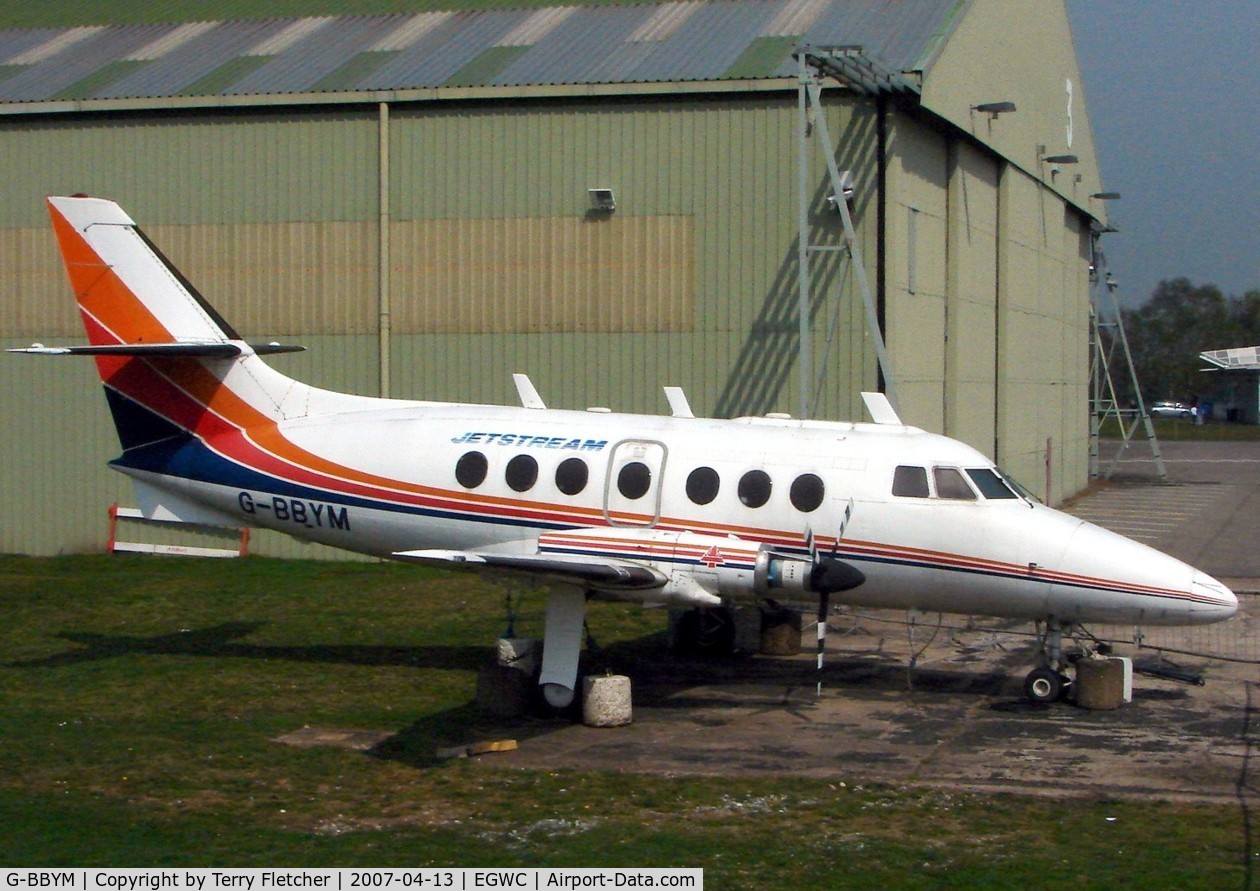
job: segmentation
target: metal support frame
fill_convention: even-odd
[[[1108,479],[1128,449],[1139,426],[1143,427],[1153,457],[1158,479],[1168,479],[1158,439],[1144,401],[1124,326],[1117,294],[1118,285],[1106,267],[1106,259],[1099,243],[1100,233],[1094,233],[1091,244],[1092,262],[1090,271],[1091,327],[1090,477]],[[1132,408],[1122,408],[1119,403],[1111,368],[1117,346],[1123,355],[1124,367],[1135,393],[1136,405]],[[1113,419],[1121,432],[1121,443],[1111,461],[1103,469],[1100,451],[1101,429],[1109,419]],[[1109,346],[1103,339],[1103,329],[1111,329],[1114,333]],[[1108,296],[1108,305],[1103,307],[1101,293],[1104,289]]]
[[[801,46],[796,53],[799,67],[798,88],[798,265],[800,418],[811,417],[811,389],[816,389],[812,364],[811,297],[811,260],[816,253],[842,251],[854,273],[864,305],[867,325],[884,381],[884,391],[894,408],[900,410],[896,384],[889,360],[874,298],[866,274],[852,218],[845,196],[847,186],[837,164],[821,100],[823,74],[834,77],[863,92],[903,88],[901,84],[876,80],[860,48],[817,50]],[[811,200],[809,166],[809,140],[816,136],[825,160],[835,208],[841,217],[843,228],[843,244],[811,244],[809,220]],[[834,338],[835,319],[827,343]],[[819,371],[820,382],[826,367]],[[854,70],[862,75],[855,80]]]

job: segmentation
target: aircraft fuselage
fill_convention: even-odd
[[[1012,490],[986,457],[960,442],[911,427],[756,418],[723,420],[433,403],[378,403],[375,409],[281,421],[274,431],[233,430],[203,443],[190,437],[170,458],[171,474],[130,468],[126,454],[114,465],[155,489],[210,507],[237,522],[380,557],[418,548],[529,553],[550,533],[597,528],[607,533],[587,543],[590,553],[648,560],[670,577],[678,573],[726,601],[793,594],[756,583],[758,549],[806,557],[806,536],[811,530],[819,547],[862,570],[867,581],[838,599],[860,605],[1081,622],[1180,624],[1217,621],[1233,610],[1232,596],[1207,576],[1162,553],[1042,505]],[[672,533],[693,535],[700,545],[679,549]],[[582,554],[581,544],[563,540],[563,553]],[[840,543],[834,543],[847,511],[851,515]]]

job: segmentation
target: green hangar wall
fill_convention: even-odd
[[[626,85],[449,89],[391,93],[106,100],[0,105],[0,347],[81,341],[83,336],[48,225],[43,196],[81,192],[116,199],[234,327],[250,338],[302,342],[309,351],[270,359],[282,371],[319,386],[371,395],[478,402],[515,403],[512,372],[528,372],[549,406],[663,412],[662,385],[682,385],[697,413],[719,416],[798,411],[798,96],[793,78]],[[874,288],[906,421],[969,441],[1054,503],[1087,480],[1089,214],[1077,197],[1018,150],[995,147],[1003,134],[979,132],[961,106],[974,92],[945,90],[936,108],[835,83],[824,89],[823,107],[839,166],[854,173],[857,240]],[[118,448],[91,361],[8,356],[1,367],[0,551],[48,554],[102,549],[109,503],[132,504],[128,481],[104,467]],[[879,387],[875,352],[852,269],[833,250],[812,261],[810,415],[860,420],[859,390]],[[806,168],[808,242],[839,245],[843,234],[813,125]],[[330,557],[335,553],[265,532],[253,540],[256,553]],[[592,211],[591,188],[613,188],[616,210]],[[945,79],[967,46],[935,51]],[[1050,3],[1052,33],[1067,35],[1061,6]],[[1097,191],[1095,169],[1070,188]],[[991,4],[940,3],[971,15]]]

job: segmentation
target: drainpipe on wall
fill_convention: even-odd
[[[383,102],[378,105],[378,167],[379,171],[378,202],[379,213],[378,226],[378,305],[379,359],[379,395],[383,398],[390,398],[390,368],[391,308],[390,279],[390,229],[389,114],[389,104]]]
[[[877,112],[877,157],[877,211],[878,215],[876,231],[876,282],[875,293],[877,325],[887,343],[889,333],[886,322],[886,231],[888,207],[887,184],[887,129],[888,99],[881,92],[876,98]],[[877,365],[877,390],[885,392],[887,387],[882,368]]]

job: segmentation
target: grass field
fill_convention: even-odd
[[[0,737],[4,744],[0,791],[0,866],[697,866],[710,888],[1247,888],[1259,853],[1246,847],[1253,830],[1245,807],[1014,796],[869,785],[859,773],[808,783],[792,776],[712,779],[603,773],[506,770],[484,759],[436,761],[436,748],[514,732],[479,717],[472,706],[477,672],[504,626],[503,590],[478,581],[393,565],[107,557],[39,559],[0,556]],[[622,605],[592,605],[591,630],[603,644],[661,646],[664,615]],[[385,730],[393,735],[370,752],[280,745],[273,739],[307,726]],[[519,598],[518,633],[539,632],[544,599],[537,590]]]

